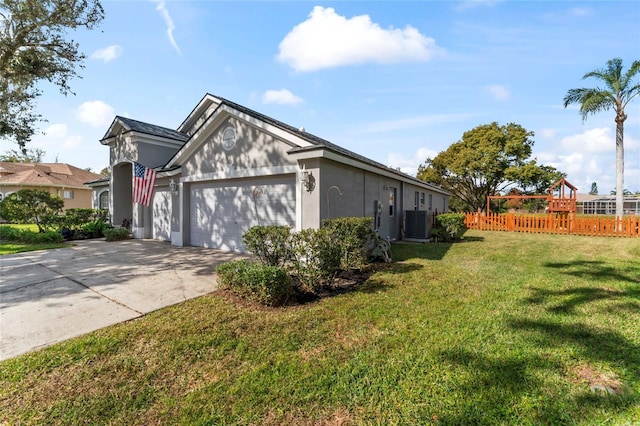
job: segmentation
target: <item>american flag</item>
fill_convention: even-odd
[[[150,205],[156,179],[157,173],[152,169],[136,162],[134,164],[133,187],[133,202],[148,206]]]

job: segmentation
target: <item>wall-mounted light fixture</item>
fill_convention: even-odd
[[[173,177],[169,182],[169,186],[170,190],[173,194],[177,194],[178,192],[178,184],[174,181]]]
[[[305,189],[310,192],[315,188],[315,179],[312,174],[311,172],[306,170],[305,166],[304,164],[300,172],[300,180]]]

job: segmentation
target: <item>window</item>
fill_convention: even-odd
[[[420,194],[417,190],[415,193],[415,197],[414,210],[419,210],[419,200]]]
[[[423,205],[425,204],[425,194],[423,191],[421,194],[420,204]]]
[[[429,210],[432,210],[433,202],[433,195],[431,194],[429,194],[429,202],[428,206]]]
[[[224,131],[222,137],[222,145],[225,150],[229,150],[233,148],[235,146],[236,142],[236,132],[234,127],[228,126]]]
[[[74,191],[70,190],[64,190],[63,193],[63,198],[66,199],[73,199],[74,197]]]
[[[4,197],[4,194],[0,192],[0,201],[2,201]]]
[[[98,208],[101,209],[108,210],[109,208],[109,191],[103,191],[99,196],[99,203]]]

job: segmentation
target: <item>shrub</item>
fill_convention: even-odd
[[[332,236],[333,243],[338,245],[340,254],[340,262],[339,267],[344,270],[355,269],[360,269],[366,265],[368,256],[369,248],[375,236],[372,228],[373,222],[373,218],[369,217],[342,217],[323,221],[323,227],[327,228]]]
[[[318,229],[305,229],[294,234],[291,240],[291,264],[293,273],[298,279],[303,290],[308,292],[315,293],[323,286],[326,280],[334,275],[339,268],[340,264],[340,247],[333,241],[331,231],[325,227]]]
[[[282,267],[263,264],[246,260],[238,260],[219,265],[216,269],[218,281],[221,287],[229,289],[240,296],[251,299],[268,306],[276,306],[284,304],[293,294],[293,289],[289,275]]]
[[[29,244],[34,244],[57,243],[63,242],[63,238],[62,235],[54,231],[49,231],[41,233],[28,230],[17,229],[10,226],[0,226],[0,240],[5,241],[14,241]]]
[[[283,266],[289,256],[289,252],[291,232],[289,227],[285,226],[254,226],[247,231],[243,236],[243,241],[249,251],[255,255],[263,264],[273,266]]]
[[[434,230],[437,235],[442,237],[446,240],[452,241],[458,239],[467,229],[464,224],[465,216],[463,213],[447,213],[436,216],[436,219],[438,226],[443,231]]]
[[[117,241],[129,239],[129,232],[127,229],[123,228],[113,228],[111,229],[106,229],[104,230],[104,234],[106,238],[106,241]]]
[[[98,238],[103,237],[106,230],[110,228],[110,225],[101,220],[95,220],[90,222],[83,225],[82,228],[82,234],[87,238]]]
[[[57,214],[61,211],[64,205],[63,199],[56,195],[44,190],[28,189],[21,189],[0,201],[0,216],[7,220],[20,223],[33,223],[37,224],[39,231],[44,232],[48,230],[46,223],[42,223],[42,219],[49,216]]]

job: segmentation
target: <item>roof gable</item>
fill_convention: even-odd
[[[185,142],[188,138],[188,135],[172,129],[120,116],[116,116],[108,130],[101,140],[102,141],[118,135],[119,133],[134,132],[142,133],[142,134],[164,138],[181,142]]]

